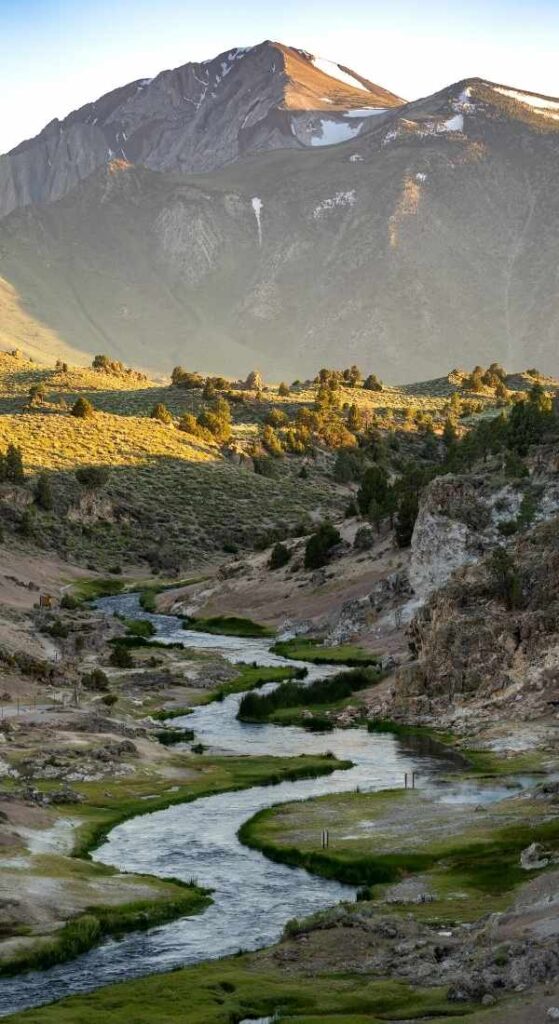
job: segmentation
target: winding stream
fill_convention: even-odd
[[[354,896],[354,889],[267,860],[263,855],[240,845],[236,835],[240,825],[261,809],[280,802],[355,789],[371,791],[403,785],[404,772],[418,771],[422,786],[434,784],[435,775],[454,763],[448,758],[421,753],[391,735],[372,735],[361,729],[336,730],[320,736],[295,727],[242,724],[235,718],[241,695],[228,696],[224,701],[202,706],[172,724],[195,730],[196,740],[224,754],[294,756],[332,751],[338,759],[352,760],[354,767],[325,777],[216,795],[132,819],[115,828],[94,855],[95,859],[123,870],[195,881],[213,890],[213,904],[200,915],[175,921],[144,933],[134,933],[118,941],[110,941],[69,963],[19,978],[0,980],[0,1016],[111,983],[264,946],[277,940],[289,918],[304,916]],[[104,599],[97,604],[109,614],[117,611],[129,618],[148,618],[156,627],[158,638],[166,643],[181,642],[190,648],[215,650],[231,661],[275,665],[295,664],[271,653],[268,640],[239,639],[182,630],[176,617],[145,613],[140,609],[136,594]],[[339,670],[333,667],[309,666],[308,681]]]

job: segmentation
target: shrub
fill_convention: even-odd
[[[71,408],[71,415],[77,418],[86,419],[94,417],[95,411],[93,405],[89,400],[83,397],[79,397]]]
[[[211,408],[204,409],[199,415],[197,419],[198,426],[209,432],[218,443],[226,443],[231,438],[231,412],[229,404],[225,398],[218,398]]]
[[[129,649],[122,644],[116,644],[113,651],[110,656],[109,660],[111,665],[119,668],[126,669],[134,667],[134,662]]]
[[[11,443],[7,449],[4,462],[4,475],[6,480],[17,485],[23,483],[25,478],[23,466],[22,454],[20,449]]]
[[[19,534],[25,538],[32,537],[34,532],[34,521],[32,512],[30,508],[27,508],[22,515],[19,524]]]
[[[53,502],[52,491],[49,476],[45,473],[41,473],[38,478],[35,488],[35,503],[44,511],[50,511],[53,507]]]
[[[364,514],[368,513],[373,499],[382,507],[386,499],[388,491],[388,478],[386,470],[379,466],[375,465],[370,467],[365,471],[360,488],[357,495],[357,501],[360,511]]]
[[[109,689],[109,680],[106,674],[100,668],[96,668],[89,673],[82,675],[82,684],[85,689],[97,692],[107,692]]]
[[[373,532],[368,526],[362,526],[356,532],[353,545],[355,550],[362,551],[368,550],[373,547],[374,539]]]
[[[289,386],[284,382],[280,382],[278,389],[278,395],[281,397],[286,397],[290,395],[290,391]]]
[[[376,374],[369,374],[365,380],[362,387],[366,390],[381,392],[383,391],[383,385],[382,383]]]
[[[271,426],[267,425],[262,429],[261,440],[264,449],[271,455],[277,457],[281,456],[283,453],[283,448],[280,440],[274,429]]]
[[[517,533],[518,529],[518,525],[517,521],[513,519],[502,521],[498,524],[498,530],[502,537],[509,537]]]
[[[331,523],[324,523],[318,529],[308,540],[305,550],[305,554],[304,565],[306,569],[314,569],[319,568],[327,564],[331,550],[342,540],[338,530]]]
[[[269,562],[269,569],[276,570],[286,565],[289,561],[291,557],[291,551],[287,546],[279,542],[278,542],[272,550]]]
[[[521,606],[522,595],[520,578],[514,560],[508,551],[502,547],[497,547],[490,557],[488,565],[490,585],[493,595],[501,599],[508,610],[514,610]]]
[[[248,375],[245,384],[246,389],[249,390],[261,391],[264,385],[263,378],[259,371],[253,369]]]
[[[99,489],[105,485],[109,478],[109,469],[105,466],[85,466],[78,468],[74,473],[79,484],[85,488],[93,490]]]
[[[272,409],[265,415],[265,421],[270,427],[275,428],[282,427],[287,423],[288,419],[287,415],[282,410],[276,409]]]
[[[164,404],[165,403],[158,403],[151,409],[150,418],[158,421],[163,424],[168,425],[172,423],[172,415]]]
[[[178,366],[173,369],[171,376],[172,385],[188,389],[193,389],[202,388],[204,385],[204,378],[199,374],[195,372],[190,372],[185,370],[180,366]]]
[[[178,424],[178,429],[184,432],[191,434],[192,436],[196,436],[200,435],[201,431],[195,416],[191,413],[184,413],[180,418]]]
[[[364,422],[363,415],[356,404],[354,402],[350,407],[347,420],[347,427],[349,431],[355,434],[362,430]]]
[[[395,524],[395,537],[398,547],[403,548],[409,547],[411,543],[413,532],[419,509],[419,501],[416,493],[410,490],[405,492],[400,499],[397,512]]]
[[[266,694],[246,693],[239,706],[238,718],[242,720],[255,721],[262,721],[278,710],[285,708],[331,704],[347,698],[353,693],[378,682],[380,677],[379,669],[372,667],[366,667],[337,673],[333,676],[320,679],[308,685],[301,685],[291,681],[283,683],[274,690]]]
[[[101,698],[103,703],[109,708],[113,706],[117,703],[118,699],[117,695],[113,693],[107,693]]]
[[[69,593],[65,593],[62,598],[60,604],[61,608],[68,610],[75,610],[80,607],[80,601],[75,597]]]

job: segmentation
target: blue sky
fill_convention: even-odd
[[[459,2],[436,0],[277,0],[240,0],[99,0],[0,0],[0,154],[41,129],[45,124],[118,85],[193,60],[203,60],[235,45],[250,45],[270,37],[351,66],[374,81],[407,98],[417,98],[464,77],[475,75],[551,95],[559,96],[559,0],[463,0]]]

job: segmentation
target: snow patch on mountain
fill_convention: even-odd
[[[553,110],[559,113],[559,101],[529,93],[517,91],[503,87],[496,86],[494,90],[506,96],[533,108],[538,109]]]
[[[462,132],[464,128],[464,118],[462,114],[457,114],[443,122],[436,125],[436,131],[439,132],[456,132],[454,131]]]
[[[388,108],[382,108],[378,107],[372,108],[367,107],[367,108],[348,110],[344,112],[344,116],[350,118],[364,118],[386,113]]]
[[[311,59],[313,65],[319,70],[330,77],[338,80],[345,84],[357,89],[367,92],[367,88],[357,79],[352,75],[347,72],[343,71],[339,65],[333,62],[321,58],[313,57]]]
[[[311,136],[310,142],[312,146],[325,146],[338,144],[349,140],[355,137],[361,130],[361,124],[349,124],[345,122],[328,119],[320,119],[320,123],[317,129]]]
[[[421,122],[402,120],[397,123],[395,127],[389,129],[384,137],[382,145],[387,145],[402,136],[409,138],[426,138],[448,133],[462,133],[464,129],[464,116],[460,113],[441,121],[432,120]]]
[[[355,190],[337,192],[334,196],[324,200],[316,206],[313,212],[313,219],[318,220],[327,213],[337,208],[342,208],[348,206],[352,207],[356,201],[356,195]]]
[[[263,206],[262,200],[258,197],[252,197],[251,202],[252,208],[254,212],[257,224],[258,236],[259,247],[263,246],[262,245],[262,233],[261,214]]]
[[[496,92],[515,100],[524,106],[544,117],[550,118],[554,120],[559,120],[559,101],[539,96],[535,94],[521,92],[501,87],[494,87]]]

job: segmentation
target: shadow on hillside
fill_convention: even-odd
[[[195,462],[167,456],[149,456],[140,464],[110,467],[107,483],[95,489],[80,485],[73,470],[49,473],[54,502],[54,511],[45,512],[37,508],[33,511],[33,537],[41,546],[56,550],[69,560],[103,570],[116,563],[148,563],[154,570],[177,571],[220,553],[235,554],[237,549],[260,549],[300,528],[309,529],[309,513],[320,506],[323,515],[340,513],[340,499],[320,481],[301,481],[289,466],[279,467],[275,478],[264,477],[243,466],[220,459],[208,462]],[[19,531],[22,512],[0,505],[0,524],[12,531]]]

